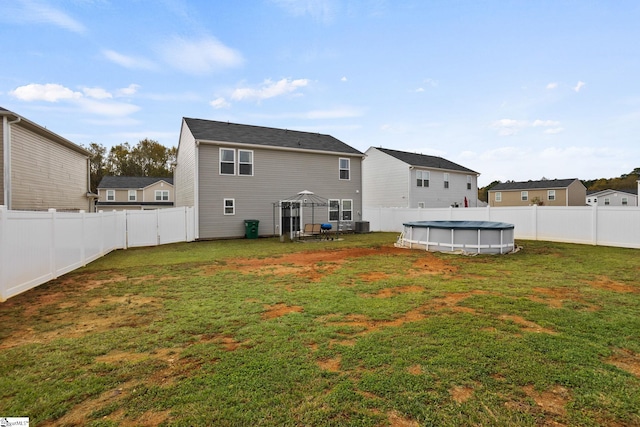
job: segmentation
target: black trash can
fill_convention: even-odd
[[[258,236],[259,220],[249,219],[244,221],[245,223],[245,238],[250,239],[254,239],[258,238]]]

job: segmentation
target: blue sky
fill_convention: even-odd
[[[373,146],[441,156],[481,173],[479,186],[498,180],[617,177],[640,166],[640,4],[634,1],[384,0],[16,0],[0,2],[0,105],[19,114],[79,144],[99,143],[106,146],[152,138],[167,146],[176,146],[183,116],[330,134],[363,152]]]

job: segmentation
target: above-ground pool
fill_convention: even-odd
[[[398,246],[420,249],[431,251],[488,254],[502,254],[514,251],[514,225],[508,223],[484,221],[417,221],[404,223],[404,230],[398,241]]]

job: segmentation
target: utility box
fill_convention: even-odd
[[[355,233],[369,233],[369,222],[367,221],[356,221],[355,224]]]

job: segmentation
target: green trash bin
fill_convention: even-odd
[[[245,224],[245,238],[250,239],[254,239],[258,238],[258,236],[259,220],[248,219],[250,220],[244,220]]]

